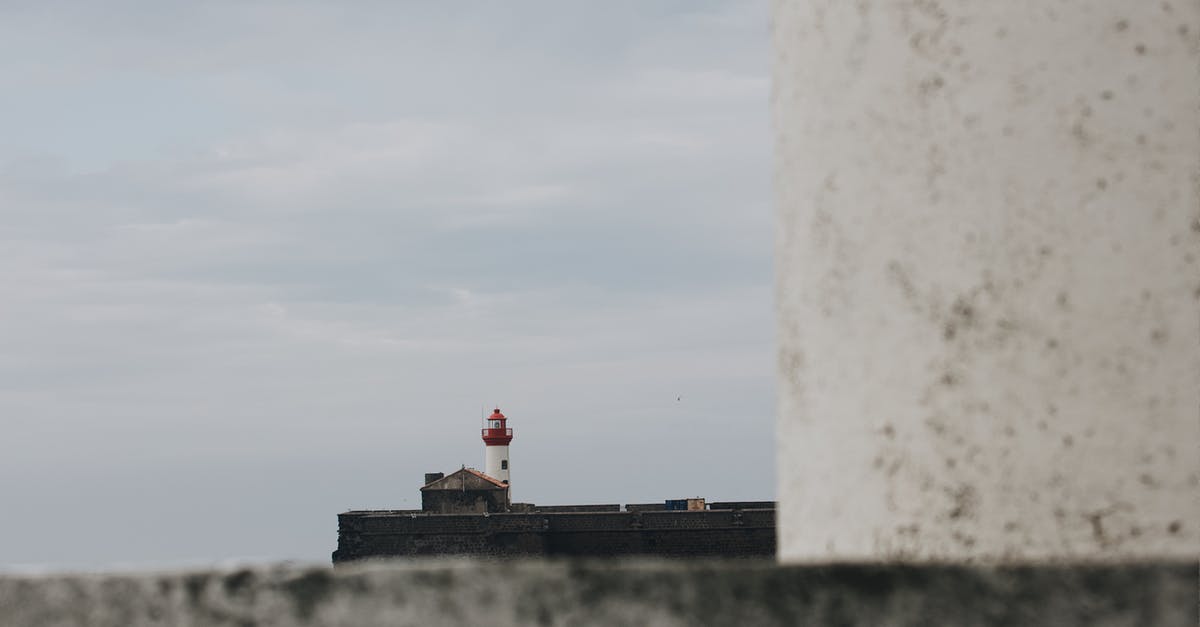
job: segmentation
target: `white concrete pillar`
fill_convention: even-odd
[[[774,74],[773,113],[776,132],[780,556],[785,561],[907,559],[998,560],[1196,557],[1200,549],[1200,4],[1194,0],[1135,2],[1124,0],[776,0],[773,9]]]

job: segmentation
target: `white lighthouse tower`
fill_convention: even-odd
[[[509,458],[509,445],[513,436],[512,429],[506,426],[506,418],[497,407],[488,418],[485,426],[482,430],[482,438],[485,444],[485,473],[507,485],[510,481]]]

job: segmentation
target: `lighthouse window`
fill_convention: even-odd
[[[501,463],[501,469],[503,470],[507,470],[508,468],[508,460],[502,460]]]

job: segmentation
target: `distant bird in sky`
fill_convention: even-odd
[[[680,401],[681,399],[682,398],[677,396],[677,401]]]

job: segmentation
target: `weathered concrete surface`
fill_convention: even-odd
[[[778,440],[780,557],[787,561],[906,559],[1019,561],[1033,559],[1191,558],[1200,553],[1200,123],[1200,2],[1100,0],[776,0],[773,10],[774,73],[773,107],[776,141],[779,404]]]
[[[765,562],[592,562],[462,562],[381,564],[335,569],[274,569],[163,575],[66,576],[38,578],[0,577],[0,622],[7,626],[142,627],[156,625],[201,627],[296,626],[394,627],[576,625],[676,626],[929,625],[1020,625],[1193,626],[1197,624],[1197,563],[1014,567],[846,565],[818,567],[778,566]]]

